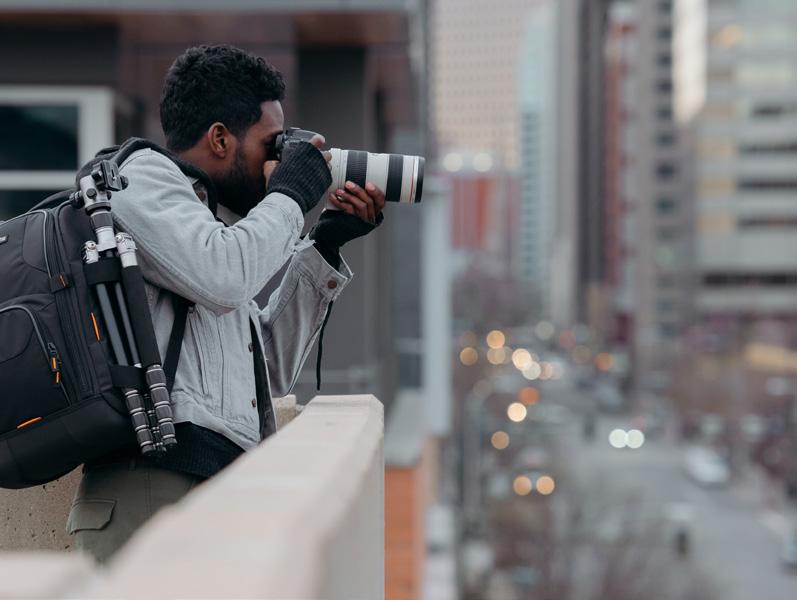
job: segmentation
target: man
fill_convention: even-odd
[[[188,49],[168,70],[159,109],[168,149],[179,159],[201,169],[211,181],[219,201],[217,219],[204,203],[208,194],[199,181],[186,176],[171,159],[149,148],[133,153],[119,168],[129,180],[129,188],[112,196],[112,209],[117,226],[135,238],[162,357],[175,319],[174,294],[192,302],[171,397],[178,444],[161,458],[143,458],[134,446],[86,466],[67,524],[77,546],[104,562],[145,521],[160,508],[174,502],[276,430],[271,397],[289,393],[323,325],[329,307],[353,276],[338,252],[343,243],[369,232],[381,222],[384,194],[372,184],[362,189],[348,181],[345,188],[326,198],[331,178],[319,135],[276,164],[266,160],[278,134],[285,128],[281,106],[285,86],[280,73],[261,59],[229,45]],[[339,210],[326,210],[307,238],[300,239],[305,216],[323,197]],[[289,265],[280,285],[262,309],[252,300],[287,261]]]

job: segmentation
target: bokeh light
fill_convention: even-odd
[[[570,330],[564,330],[559,336],[559,343],[561,347],[565,349],[569,349],[573,348],[576,344],[576,337],[574,332]]]
[[[627,439],[626,443],[629,448],[633,449],[637,449],[641,447],[645,441],[645,436],[643,432],[637,429],[633,429],[627,432]]]
[[[541,369],[540,380],[548,380],[553,378],[554,371],[553,364],[546,362],[540,364]]]
[[[512,354],[512,361],[514,365],[517,369],[522,371],[530,366],[532,362],[534,362],[530,353],[527,349],[520,348],[515,350]]]
[[[536,388],[529,386],[523,388],[519,391],[518,398],[521,403],[527,406],[536,404],[539,400],[540,395],[538,390]]]
[[[513,482],[513,489],[516,494],[520,496],[525,496],[529,494],[533,489],[533,485],[531,479],[525,475],[521,475],[516,477]]]
[[[555,332],[554,326],[550,322],[542,321],[536,324],[534,331],[539,340],[546,341],[551,339]]]
[[[533,362],[529,367],[523,370],[522,373],[525,378],[532,381],[538,379],[540,376],[542,371],[541,367],[539,363]]]
[[[609,435],[609,442],[611,446],[618,449],[625,448],[628,443],[628,435],[626,431],[621,429],[613,429]]]
[[[476,349],[472,347],[464,347],[461,352],[459,356],[461,363],[467,366],[471,366],[475,364],[478,360],[478,353]]]
[[[493,165],[493,160],[491,156],[487,153],[482,152],[476,154],[473,158],[473,168],[477,171],[482,172],[486,172],[490,170]]]
[[[527,409],[525,405],[519,402],[514,402],[508,406],[507,410],[507,414],[510,420],[514,422],[522,422],[526,418],[527,414]]]
[[[503,332],[499,330],[493,330],[488,333],[486,337],[486,341],[489,347],[493,349],[497,349],[502,348],[505,344],[506,340],[505,336]]]
[[[461,170],[464,164],[464,158],[460,153],[452,152],[445,155],[443,159],[443,166],[446,171],[451,172],[457,172]]]
[[[596,368],[602,371],[607,372],[613,368],[614,364],[614,358],[612,354],[606,352],[602,352],[597,354],[594,361]]]
[[[582,345],[577,345],[573,350],[572,354],[575,361],[580,364],[585,364],[590,361],[592,356],[592,352],[588,346]]]
[[[551,476],[545,475],[539,478],[536,482],[536,489],[540,494],[545,496],[549,495],[554,492],[555,486],[555,481]]]
[[[487,358],[490,363],[494,365],[498,365],[504,363],[507,357],[507,353],[504,347],[498,348],[491,348],[487,353]]]
[[[506,432],[498,430],[491,437],[491,443],[494,448],[498,450],[503,450],[509,446],[510,440],[509,436]]]

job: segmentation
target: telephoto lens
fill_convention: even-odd
[[[386,201],[412,204],[421,202],[425,159],[419,156],[372,153],[365,151],[330,148],[331,157],[330,166],[332,177],[331,191],[344,188],[345,181],[351,181],[364,188],[367,182],[371,182],[384,192]],[[311,131],[294,128],[290,128],[277,136],[273,149],[269,156],[269,160],[280,160],[289,153],[294,146],[303,141],[309,141],[316,133]]]

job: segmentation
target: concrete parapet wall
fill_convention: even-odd
[[[71,540],[65,529],[66,522],[76,490],[81,478],[81,469],[79,468],[61,478],[45,485],[21,490],[8,490],[0,489],[0,552],[38,550],[72,550]],[[278,398],[274,401],[278,430],[293,419],[297,413],[296,397],[292,395],[282,398]]]
[[[379,600],[384,597],[384,504],[383,409],[376,397],[368,396],[319,396],[307,405],[299,417],[273,437],[187,496],[183,501],[158,513],[117,555],[105,568],[86,569],[85,556],[61,554],[55,579],[48,580],[49,569],[38,570],[37,586],[20,588],[12,573],[1,573],[0,597],[53,598],[238,598]],[[39,553],[0,556],[0,565],[13,556],[21,570],[50,558]]]

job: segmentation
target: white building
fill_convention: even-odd
[[[697,193],[698,210],[697,253],[700,278],[696,307],[702,316],[724,315],[749,318],[794,315],[797,310],[797,203],[797,62],[797,4],[792,0],[739,0],[734,3],[709,3],[707,24],[703,38],[708,57],[705,69],[706,97],[699,115]]]

